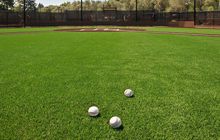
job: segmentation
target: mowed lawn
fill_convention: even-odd
[[[220,139],[220,134],[220,38],[216,37],[210,37],[175,35],[136,33],[123,32],[119,33],[88,33],[66,32],[58,32],[54,33],[22,34],[4,35],[0,35],[0,128],[0,139],[141,139]],[[122,121],[123,126],[119,129],[113,129],[109,124],[109,119],[114,116],[118,116]],[[90,117],[87,112],[90,106],[98,106],[100,113],[98,117]],[[134,97],[128,99],[123,93],[128,87],[134,91]]]
[[[9,33],[24,32],[38,32],[49,31],[53,31],[59,29],[72,29],[77,27],[38,27],[32,28],[28,27],[24,28],[22,27],[20,28],[3,28],[1,29],[0,27],[0,33]]]
[[[150,28],[146,28],[145,27],[146,31],[150,31],[163,32],[169,32],[184,33],[203,34],[207,34],[220,35],[220,29],[208,29],[192,28],[179,28],[167,27],[169,28],[165,27],[154,27]]]

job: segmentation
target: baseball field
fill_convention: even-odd
[[[42,28],[0,29],[0,33],[14,33],[12,34],[0,34],[0,139],[124,139],[214,139],[220,139],[220,37],[146,33],[138,32],[55,32],[52,30],[62,29],[58,27]],[[176,32],[220,35],[220,30],[215,29],[164,28],[141,28],[149,31]],[[118,116],[122,122],[122,126],[114,130],[109,124],[109,119],[114,116]],[[88,116],[88,108],[96,105],[99,109],[99,115],[95,117]],[[132,89],[134,96],[130,98],[123,95],[126,89]]]

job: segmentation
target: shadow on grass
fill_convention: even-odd
[[[122,124],[120,127],[115,129],[117,131],[123,131],[124,127]]]
[[[90,116],[95,119],[97,118],[100,118],[101,117],[101,113],[100,113],[96,116],[92,116],[94,117]]]
[[[133,95],[129,98],[134,98],[136,96],[134,95]]]
[[[133,96],[127,97],[128,98],[135,98],[135,95],[131,95]]]

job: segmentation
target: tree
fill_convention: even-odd
[[[207,1],[203,0],[196,0],[196,4],[200,11],[204,10],[205,9],[204,5],[205,7],[205,2]]]
[[[25,0],[25,11],[28,11],[35,10],[37,3],[36,5],[35,0]],[[15,0],[15,9],[23,10],[24,6],[24,0]]]
[[[169,0],[157,0],[156,3],[155,8],[160,11],[166,11],[167,8],[168,10],[169,5],[170,7]]]
[[[219,1],[220,0],[215,0],[216,6],[216,10],[218,10],[220,5],[218,4],[220,4]]]
[[[63,3],[59,6],[64,6],[65,7],[70,5],[70,2],[65,2]]]
[[[219,0],[206,0],[205,5],[207,10],[208,9],[218,10],[219,4]],[[207,9],[207,7],[208,7],[208,8]]]
[[[0,0],[0,10],[9,10],[7,9],[12,8],[14,4],[14,0]]]
[[[37,8],[39,9],[40,8],[44,8],[44,5],[40,3],[39,3]]]

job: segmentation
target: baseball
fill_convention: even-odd
[[[122,123],[121,124],[121,119],[119,117],[115,116],[111,118],[109,122],[112,127],[115,128],[119,128],[120,127]]]
[[[90,116],[97,116],[99,112],[99,109],[95,106],[93,106],[89,108],[88,113]]]
[[[127,89],[124,91],[124,95],[128,97],[131,97],[133,95],[133,91],[131,89]]]

